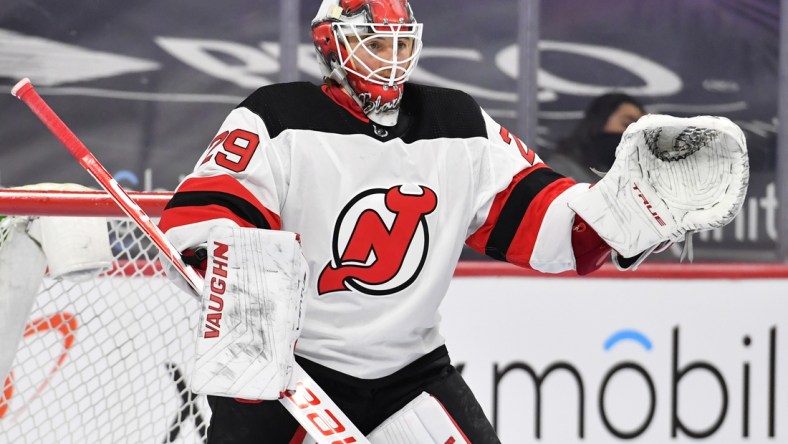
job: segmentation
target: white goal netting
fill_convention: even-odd
[[[164,277],[156,260],[156,251],[128,219],[108,217],[109,238],[114,260],[112,270],[82,282],[44,277],[26,320],[0,316],[0,335],[18,322],[25,324],[16,350],[0,350],[0,354],[12,359],[8,376],[0,374],[0,443],[82,442],[87,443],[204,443],[210,412],[204,399],[190,393],[187,388],[193,349],[192,326],[196,325],[199,309],[196,299],[180,291]],[[20,282],[39,278],[18,273],[0,284],[0,310],[16,305],[23,296],[15,294]],[[0,220],[0,252],[6,242],[12,227],[29,223],[35,216],[18,215]],[[66,201],[53,202],[40,200],[41,209],[58,207],[58,212],[76,216],[83,215],[89,208],[81,204],[70,207]],[[15,205],[0,195],[0,214]]]

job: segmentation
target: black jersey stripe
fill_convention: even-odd
[[[248,222],[256,227],[264,229],[271,229],[271,225],[260,210],[251,203],[240,197],[227,193],[219,192],[197,191],[181,192],[176,193],[164,209],[194,206],[198,206],[217,205],[226,208],[238,217]]]
[[[539,193],[548,186],[556,181],[565,177],[548,168],[541,168],[525,176],[514,188],[503,207],[496,223],[492,230],[485,248],[486,255],[497,260],[506,261],[506,255],[530,204]]]

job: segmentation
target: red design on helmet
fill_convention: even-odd
[[[348,16],[361,12],[366,13],[368,22],[373,23],[384,23],[384,20],[395,23],[402,21],[406,23],[415,23],[413,16],[407,1],[403,0],[393,0],[389,1],[383,0],[341,0],[340,5]]]
[[[327,77],[342,85],[361,106],[365,113],[375,120],[373,115],[397,110],[402,96],[403,85],[415,67],[421,48],[421,24],[417,23],[406,0],[324,0],[317,15],[312,23],[312,35],[322,73]]]

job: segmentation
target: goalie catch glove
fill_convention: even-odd
[[[569,202],[569,207],[585,220],[613,250],[613,260],[620,269],[635,269],[649,254],[670,244],[688,239],[693,232],[723,227],[738,214],[745,198],[749,177],[749,166],[745,138],[740,128],[724,117],[704,116],[681,118],[664,115],[647,115],[628,127],[616,152],[616,159],[610,171],[596,184]]]

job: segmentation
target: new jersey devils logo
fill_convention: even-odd
[[[394,293],[412,284],[418,276],[426,259],[429,242],[429,233],[425,216],[435,210],[437,203],[436,192],[420,185],[421,194],[404,194],[400,185],[389,189],[375,189],[359,194],[342,210],[335,226],[333,241],[333,260],[325,266],[318,280],[318,293],[322,294],[353,289],[366,294],[381,295]]]

